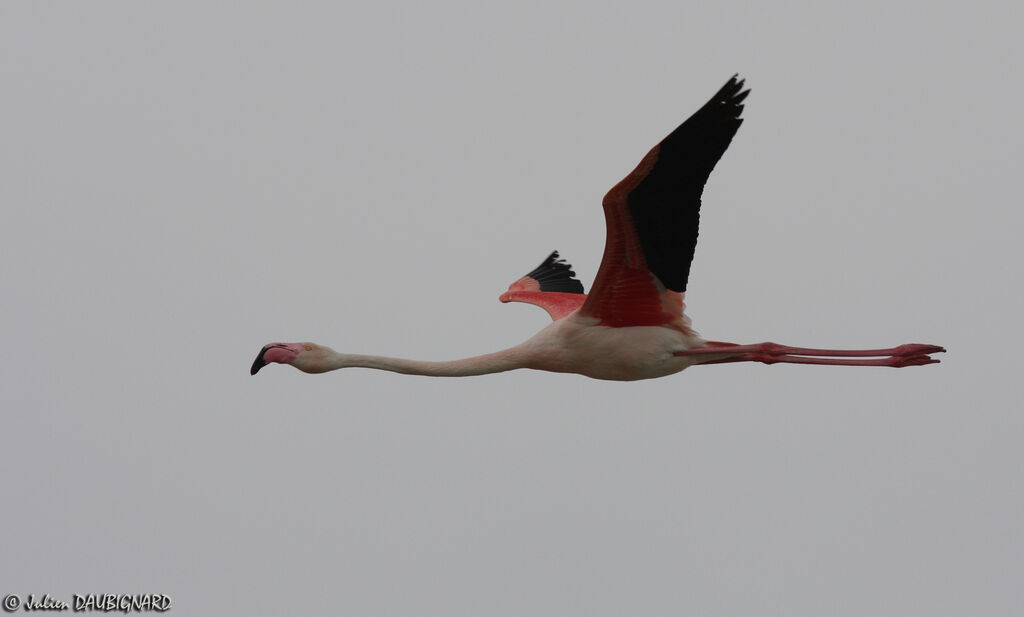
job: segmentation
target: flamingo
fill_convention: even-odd
[[[535,269],[512,283],[499,299],[503,302],[523,302],[542,307],[553,322],[520,345],[492,353],[458,360],[433,362],[339,352],[315,343],[273,343],[263,346],[251,368],[252,376],[269,363],[289,364],[302,371],[315,374],[348,367],[360,367],[427,376],[473,376],[525,368],[564,373],[578,373],[595,379],[628,381],[655,378],[677,373],[693,365],[743,362],[902,367],[938,363],[930,354],[946,351],[935,345],[907,344],[885,349],[820,349],[793,347],[768,342],[748,345],[706,340],[697,334],[684,312],[684,297],[696,243],[702,192],[709,175],[743,122],[740,117],[749,91],[735,74],[708,102],[646,154],[635,169],[607,193],[603,200],[607,236],[603,255],[591,293],[586,294],[570,265],[554,251]]]

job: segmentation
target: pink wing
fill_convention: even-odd
[[[579,280],[574,278],[575,274],[568,263],[559,258],[558,252],[554,250],[542,264],[510,285],[507,292],[503,293],[499,298],[501,302],[523,302],[533,304],[546,310],[553,319],[557,321],[579,308],[587,297],[583,292],[583,287]]]
[[[603,201],[607,232],[605,250],[593,288],[581,309],[580,314],[599,319],[602,325],[617,327],[647,325],[667,325],[689,332],[689,322],[682,313],[683,297],[697,240],[701,194],[707,179],[741,124],[742,103],[750,91],[743,89],[743,81],[734,76],[699,110],[651,150],[631,173],[608,192]]]

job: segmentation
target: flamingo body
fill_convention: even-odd
[[[307,373],[320,373],[347,367],[362,367],[429,376],[471,376],[525,368],[564,373],[575,373],[598,379],[628,381],[662,377],[694,365],[745,362],[901,367],[938,363],[930,354],[946,351],[935,345],[909,344],[884,349],[858,350],[798,348],[770,343],[743,345],[703,340],[693,329],[684,311],[685,292],[697,240],[702,191],[709,176],[744,120],[740,118],[748,92],[735,75],[701,108],[646,154],[635,169],[609,191],[602,202],[606,223],[605,249],[591,293],[586,295],[570,266],[555,251],[533,271],[516,280],[500,298],[501,302],[526,302],[543,308],[554,321],[522,344],[489,354],[453,361],[429,362],[379,356],[341,353],[314,343],[273,343],[264,346],[251,367],[252,375],[269,363],[290,364]]]
[[[593,318],[582,316],[578,312],[553,322],[525,343],[529,350],[530,368],[554,372],[583,374],[588,377],[605,380],[630,381],[667,376],[681,371],[694,364],[712,360],[717,357],[700,358],[674,354],[703,345],[703,340],[670,327],[658,326],[635,326],[615,327],[602,325]]]

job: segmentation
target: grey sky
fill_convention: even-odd
[[[1007,615],[1019,611],[1024,557],[1020,362],[1015,333],[1024,304],[1020,250],[1020,10],[1012,4],[826,3],[410,3],[338,5],[92,2],[3,4],[0,8],[0,311],[3,315],[0,594],[159,593],[172,595],[175,615],[301,614],[458,616],[779,615]],[[742,128],[708,183],[687,304],[697,330],[715,340],[868,348],[918,341],[948,346],[941,365],[900,370],[751,365],[697,367],[661,380],[623,384],[523,371],[460,381],[411,377],[355,369],[314,377],[276,366],[250,378],[248,365],[265,342],[311,340],[345,351],[445,360],[517,344],[548,322],[539,308],[497,303],[505,287],[557,247],[590,288],[605,240],[600,198],[639,158],[737,71],[752,89]]]

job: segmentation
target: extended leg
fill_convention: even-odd
[[[864,350],[849,350],[800,348],[780,345],[773,343],[764,343],[752,345],[736,345],[716,342],[704,347],[675,352],[675,356],[718,356],[727,354],[726,357],[713,359],[703,363],[707,364],[748,361],[761,362],[766,364],[781,363],[857,366],[884,366],[897,367],[923,365],[940,362],[927,355],[946,351],[941,347],[932,345],[908,344],[886,349]],[[871,359],[830,359],[828,358],[873,358]]]

